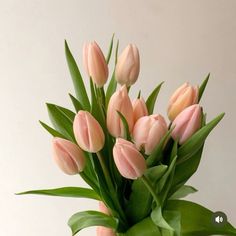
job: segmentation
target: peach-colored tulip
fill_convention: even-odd
[[[145,160],[141,153],[139,152],[133,143],[121,138],[118,138],[114,146],[113,151],[113,155],[115,163],[121,175],[126,178],[131,179],[137,179],[137,178],[142,176],[147,168]]]
[[[155,115],[145,116],[140,118],[136,123],[133,130],[133,138],[136,146],[139,150],[143,148],[144,148],[146,154],[148,155],[152,153],[152,152],[159,143],[162,138],[166,133],[168,129],[165,119],[161,115],[153,114]]]
[[[67,174],[72,175],[76,174],[82,171],[83,171],[85,164],[85,159],[83,151],[75,144],[67,140],[60,138],[53,138],[52,145],[53,143],[53,156],[55,161],[62,171]]]
[[[93,81],[98,87],[102,87],[106,82],[108,77],[108,67],[104,56],[100,48],[96,42],[90,42],[92,43],[85,44],[83,48],[83,61],[84,67],[88,75],[91,77]]]
[[[97,236],[116,236],[116,234],[113,229],[101,226],[98,226],[97,229]]]
[[[198,96],[199,90],[198,86],[192,87],[189,83],[185,83],[175,91],[171,97],[169,101],[168,110],[168,116],[171,121],[173,121],[177,115],[187,107],[197,103],[198,101]]]
[[[173,126],[174,128],[172,132],[172,136],[175,140],[179,140],[179,144],[182,144],[196,132],[201,126],[202,111],[200,106],[199,104],[195,104],[195,105],[190,106],[183,110],[175,119],[172,124],[172,128]]]
[[[99,211],[105,214],[110,215],[110,211],[109,210],[106,206],[102,201],[99,201]]]
[[[75,117],[73,125],[73,128],[76,140],[78,144],[83,150],[94,153],[99,151],[103,148],[105,140],[105,137],[102,129],[99,123],[98,122],[89,112],[80,110]]]
[[[131,132],[132,130],[134,121],[133,120],[133,111],[132,104],[128,95],[126,86],[124,84],[122,87],[111,96],[108,106],[107,113],[107,125],[108,129],[112,136],[117,137],[124,137],[125,131],[122,121],[118,113],[116,112],[119,111],[125,117],[129,126],[129,131]]]
[[[124,50],[118,58],[118,59],[115,72],[115,77],[118,83],[122,84],[120,85],[126,84],[127,87],[135,83],[138,77],[140,68],[140,61],[138,48],[134,45],[133,44],[129,44]]]
[[[142,97],[138,99],[134,99],[132,103],[133,107],[134,121],[135,124],[136,122],[139,118],[140,118],[144,116],[147,116],[148,114],[148,110],[145,102],[143,98]]]

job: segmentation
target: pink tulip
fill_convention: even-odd
[[[119,90],[114,93],[110,99],[108,106],[107,113],[107,127],[112,136],[117,137],[124,137],[125,133],[125,129],[123,125],[122,121],[118,113],[116,112],[119,111],[125,117],[129,126],[129,130],[131,133],[133,126],[133,111],[132,104],[128,95],[126,86],[124,84]]]
[[[140,61],[138,48],[134,45],[133,44],[129,44],[124,50],[118,58],[118,59],[115,72],[115,77],[118,83],[120,83],[122,85],[126,84],[127,87],[135,83],[138,77],[140,68]]]
[[[173,121],[177,115],[187,107],[197,103],[198,101],[198,93],[199,89],[196,85],[196,87],[190,86],[189,83],[184,83],[182,86],[177,89],[171,97],[169,101],[168,110],[168,116],[171,121]]]
[[[85,164],[85,159],[83,151],[75,144],[67,140],[60,138],[53,138],[52,145],[53,143],[53,156],[55,161],[61,170],[65,173],[71,175],[73,175],[83,171]]]
[[[97,236],[116,236],[116,234],[113,229],[101,226],[100,226],[98,227],[97,228]]]
[[[99,211],[105,214],[110,215],[110,211],[109,210],[106,206],[102,201],[99,201]]]
[[[143,148],[145,150],[145,154],[149,155],[150,154],[151,154],[157,145],[158,145],[162,138],[166,133],[168,129],[166,122],[163,116],[154,114],[155,115],[145,116],[140,118],[136,123],[133,130],[133,138],[136,146],[139,150]]]
[[[183,110],[175,119],[172,124],[172,127],[174,127],[172,134],[173,139],[178,140],[179,140],[179,144],[182,144],[196,132],[201,126],[202,113],[201,108],[199,104],[195,104],[195,105],[190,106]]]
[[[136,122],[139,118],[140,118],[144,116],[147,116],[148,114],[148,110],[145,102],[143,98],[142,97],[138,99],[134,99],[132,103],[133,107],[134,121],[135,124]]]
[[[124,139],[120,138],[118,138],[114,146],[113,151],[113,155],[115,163],[119,171],[122,176],[128,179],[136,179],[142,176],[147,168],[145,160],[141,153],[137,150],[134,144]]]
[[[75,117],[73,125],[73,128],[76,140],[78,144],[83,150],[94,153],[99,151],[103,148],[105,140],[104,134],[102,129],[99,123],[98,122],[89,112],[80,110]]]
[[[96,42],[90,42],[92,43],[85,44],[83,50],[83,62],[85,69],[87,73],[92,79],[95,84],[99,87],[101,87],[106,83],[108,76],[108,67],[104,56],[100,48]]]

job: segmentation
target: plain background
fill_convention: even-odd
[[[227,115],[208,138],[198,172],[188,181],[200,191],[189,198],[215,211],[220,210],[225,212],[232,223],[236,226],[236,197],[235,180],[236,176],[235,143],[235,128],[236,112],[235,108],[236,66],[236,0],[167,0],[163,1],[153,0],[90,1],[72,0],[43,1],[29,0],[0,0],[0,6],[0,127],[0,234],[4,236],[23,235],[42,236],[40,235],[63,236],[70,235],[70,231],[66,224],[68,218],[75,212],[90,209],[97,209],[96,201],[81,199],[67,199],[38,196],[15,196],[14,193],[24,190],[77,185],[85,186],[78,176],[65,176],[55,165],[51,157],[51,137],[39,126],[38,119],[48,122],[45,102],[51,102],[70,107],[68,92],[74,92],[64,56],[64,40],[66,38],[81,68],[82,46],[84,41],[96,40],[106,53],[112,33],[115,32],[120,41],[121,49],[131,42],[139,46],[141,57],[141,71],[139,79],[132,90],[133,97],[141,87],[144,97],[161,81],[166,81],[160,94],[156,111],[166,115],[166,108],[169,97],[176,88],[186,81],[199,85],[209,71],[213,74],[201,103],[208,114],[208,121],[224,110]],[[95,228],[83,230],[80,235],[94,235]]]

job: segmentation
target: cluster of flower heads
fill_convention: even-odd
[[[117,62],[115,70],[115,78],[121,86],[118,89],[110,98],[106,112],[106,126],[108,131],[116,140],[112,150],[114,161],[121,175],[128,179],[136,179],[142,176],[147,168],[144,155],[150,155],[166,134],[169,129],[173,128],[171,135],[173,139],[177,141],[181,145],[197,131],[201,127],[202,113],[201,107],[198,103],[198,97],[199,89],[187,83],[185,83],[174,92],[170,99],[167,111],[170,122],[169,126],[161,114],[155,114],[149,115],[145,101],[142,96],[131,101],[128,92],[128,88],[135,83],[139,75],[140,65],[139,51],[135,45],[129,44],[119,56]],[[84,152],[97,153],[102,150],[105,144],[105,136],[104,131],[99,123],[88,111],[80,110],[76,115],[74,120],[73,127],[74,134],[77,144],[62,138],[53,138],[54,159],[63,172],[72,175],[83,171],[86,164],[86,160]],[[85,44],[83,52],[83,63],[88,76],[92,79],[94,84],[99,88],[104,86],[108,78],[108,67],[104,56],[100,48],[95,41],[91,43]],[[126,140],[125,137],[126,130],[120,114],[126,119],[131,140]],[[104,235],[104,231],[103,227],[98,227],[98,235]]]

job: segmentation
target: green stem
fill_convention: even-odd
[[[123,222],[126,228],[128,226],[127,219],[125,215],[118,199],[117,196],[114,186],[110,177],[110,175],[103,157],[99,151],[98,153],[96,153],[98,157],[100,163],[106,180],[108,188],[110,189],[110,191],[112,198],[113,199],[119,213]]]
[[[86,183],[94,189],[97,194],[99,194],[100,197],[100,192],[98,188],[94,182],[83,172],[78,173],[80,174],[80,175]]]
[[[153,198],[158,206],[159,204],[160,206],[160,201],[157,195],[158,194],[156,194],[151,182],[150,182],[148,178],[147,178],[143,175],[141,178],[141,179],[149,191],[153,197]]]

